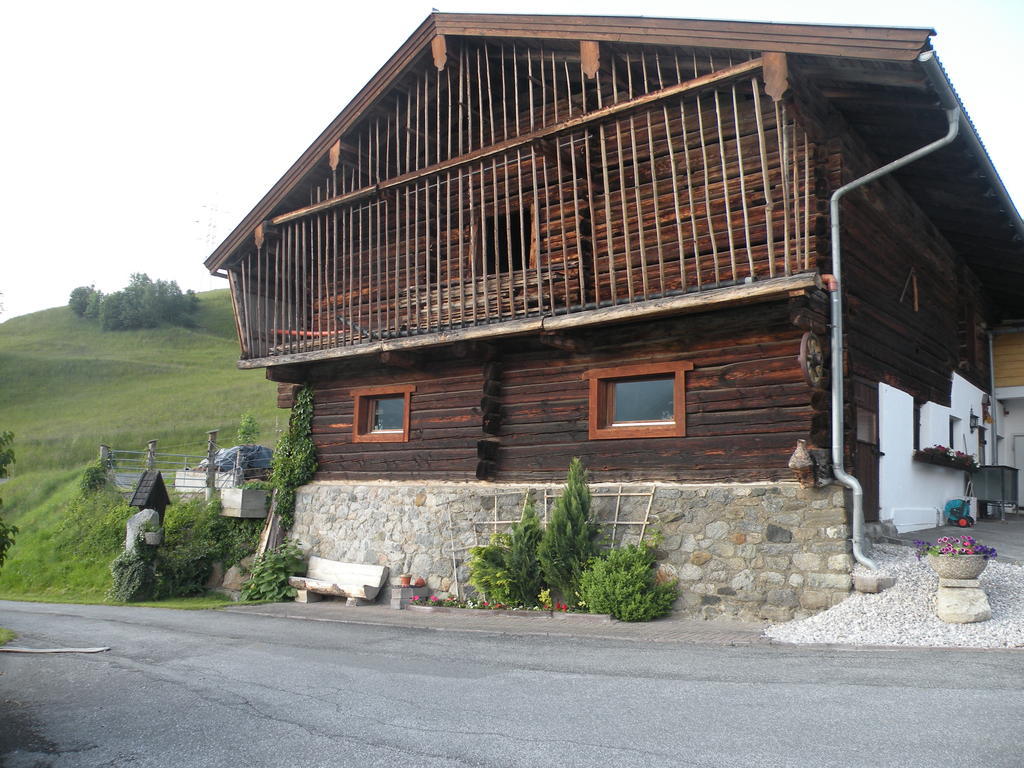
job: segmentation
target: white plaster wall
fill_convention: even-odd
[[[882,454],[879,464],[879,489],[880,519],[892,521],[900,533],[935,526],[947,501],[964,495],[964,472],[952,469],[913,461],[914,413],[913,397],[898,389],[880,382],[879,387],[879,447]],[[980,417],[983,392],[954,373],[952,382],[951,405],[947,407],[929,401],[921,407],[921,447],[949,444],[949,416],[961,419],[954,434],[955,449],[978,455],[978,432],[970,433],[969,420],[971,410]]]
[[[999,435],[1003,438],[1001,445],[998,464],[1008,466],[1015,466],[1020,470],[1018,474],[1019,490],[1018,499],[1024,499],[1024,449],[1014,453],[1014,436],[1024,435],[1024,397],[1017,397],[1004,399],[998,403],[999,410],[997,414]]]

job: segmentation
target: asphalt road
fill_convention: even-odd
[[[112,646],[103,654],[28,655],[0,653],[0,765],[10,768],[57,766],[204,766],[366,766],[744,766],[902,766],[1024,766],[1024,656],[1021,651],[859,650],[700,646],[577,638],[524,637],[291,620],[230,613],[0,602],[0,624],[21,634],[13,644],[33,647]]]

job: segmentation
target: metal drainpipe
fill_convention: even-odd
[[[844,470],[844,411],[842,281],[839,202],[844,195],[921,158],[954,141],[959,131],[960,111],[958,106],[948,107],[950,103],[956,104],[948,90],[945,94],[940,91],[940,97],[947,106],[948,131],[944,137],[902,157],[841,187],[834,192],[830,201],[832,263],[832,276],[823,276],[830,293],[831,323],[831,413],[832,441],[831,450],[834,475],[839,482],[851,490],[853,503],[852,520],[853,524],[852,537],[853,553],[856,561],[875,571],[878,567],[863,551],[864,524],[863,489],[858,480]],[[919,61],[935,66],[932,51],[919,55]]]
[[[990,378],[990,409],[991,427],[989,431],[990,438],[989,461],[991,465],[999,465],[998,435],[997,437],[998,427],[997,410],[998,412],[996,393],[994,359],[994,333],[990,328],[986,333],[988,344],[988,355]],[[985,457],[981,457],[983,464]]]

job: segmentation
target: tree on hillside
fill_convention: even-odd
[[[13,434],[9,431],[0,433],[0,478],[6,477],[8,473],[8,466],[15,461],[12,445],[13,441]],[[14,543],[14,538],[18,531],[15,526],[6,524],[0,516],[0,567],[2,567],[9,549]]]
[[[103,330],[126,330],[155,327],[162,324],[190,327],[194,325],[194,316],[199,304],[197,295],[191,289],[183,293],[175,281],[151,280],[145,273],[132,274],[128,286],[120,291],[105,295],[93,286],[81,286],[72,291],[69,300],[69,307],[78,317],[99,318]]]
[[[259,435],[259,424],[251,413],[245,413],[241,416],[236,436],[236,443],[242,445],[255,444]]]

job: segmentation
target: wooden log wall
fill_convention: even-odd
[[[310,190],[310,207],[276,217],[257,231],[254,250],[230,268],[244,358],[261,358],[368,343],[382,339],[638,301],[811,269],[814,244],[811,164],[817,151],[784,103],[764,95],[759,59],[683,55],[635,46],[601,46],[598,69],[592,78],[583,73],[578,50],[556,49],[450,40],[440,70],[428,61],[379,102],[330,155],[327,176]]]
[[[884,382],[913,395],[920,402],[929,401],[949,405],[951,373],[957,372],[984,389],[988,386],[988,356],[970,353],[970,334],[977,334],[986,309],[978,283],[959,257],[900,185],[897,177],[886,177],[846,197],[842,205],[845,299],[849,375],[875,382]],[[828,166],[830,187],[834,188],[882,165],[848,127],[829,146]]]
[[[503,342],[495,360],[468,362],[437,356],[418,369],[389,372],[372,363],[353,361],[314,368],[315,404],[314,435],[320,460],[319,479],[493,479],[501,481],[561,481],[573,455],[583,457],[595,480],[746,481],[791,478],[787,463],[798,438],[812,437],[813,430],[827,424],[827,402],[806,384],[797,358],[803,329],[793,323],[823,325],[825,301],[822,295],[816,301],[784,301],[700,315],[615,327],[576,336],[552,347],[552,340],[530,339]],[[624,364],[678,361],[693,361],[694,369],[686,373],[686,437],[588,440],[589,415],[587,370]],[[359,444],[351,443],[352,387],[383,384],[416,384],[411,406],[411,433],[409,443]]]
[[[472,480],[476,478],[478,461],[478,443],[489,436],[483,432],[481,403],[484,381],[484,362],[446,358],[419,370],[385,368],[376,362],[333,369],[326,367],[316,372],[311,381],[314,391],[313,439],[316,445],[320,479],[368,480],[417,478],[421,479]],[[389,385],[415,385],[416,389],[411,393],[409,442],[387,443],[353,443],[353,388]]]

